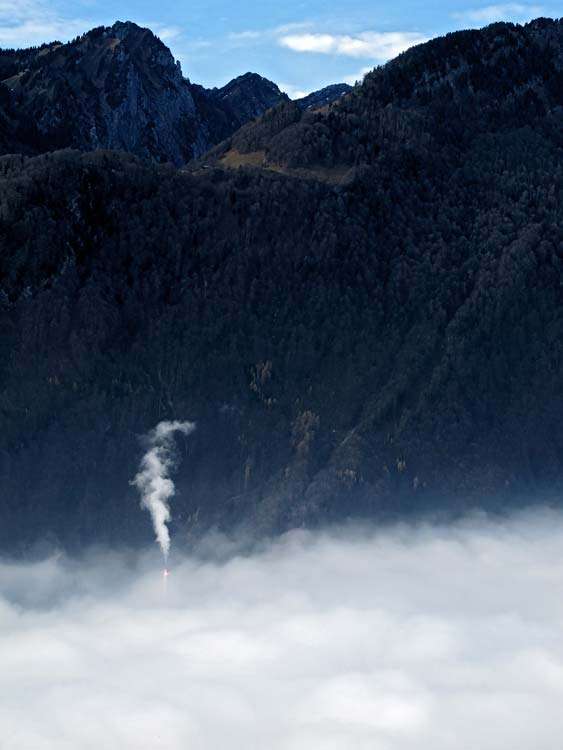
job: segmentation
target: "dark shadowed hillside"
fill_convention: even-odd
[[[563,59],[561,22],[540,20],[523,27],[499,23],[480,32],[455,33],[404,53],[326,110],[306,112],[287,102],[242,130],[189,171],[146,163],[124,154],[63,152],[32,158],[9,156],[0,161],[0,328],[0,461],[1,545],[20,547],[48,533],[70,545],[95,540],[149,540],[150,526],[129,483],[142,452],[138,437],[164,418],[195,419],[199,431],[179,445],[182,457],[173,514],[176,540],[215,523],[227,529],[243,523],[259,533],[354,516],[385,518],[411,513],[478,506],[497,509],[532,500],[558,500],[563,478]]]

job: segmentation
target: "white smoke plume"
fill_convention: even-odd
[[[179,432],[187,436],[195,430],[195,424],[188,421],[162,421],[149,435],[149,449],[142,459],[139,473],[135,477],[132,484],[136,486],[141,495],[141,506],[150,512],[152,519],[157,541],[161,548],[165,561],[168,557],[170,548],[170,536],[167,524],[171,519],[169,501],[175,493],[175,486],[169,475],[174,463],[172,451],[174,434]]]

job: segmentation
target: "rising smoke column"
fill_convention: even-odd
[[[166,562],[170,547],[170,537],[167,525],[170,519],[169,499],[175,494],[175,486],[169,475],[171,470],[174,466],[173,450],[174,446],[174,433],[179,432],[187,436],[195,430],[195,424],[187,421],[162,421],[148,435],[149,449],[142,459],[139,472],[131,482],[141,493],[141,506],[150,512],[152,519],[157,541],[161,549]]]

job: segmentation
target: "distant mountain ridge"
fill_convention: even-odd
[[[0,50],[0,149],[4,152],[40,153],[67,147],[88,151],[101,148],[127,151],[142,157],[182,165],[229,136],[247,122],[258,117],[271,107],[289,99],[274,83],[254,73],[243,74],[220,88],[206,89],[186,79],[170,51],[151,31],[130,22],[116,22],[113,26],[97,28],[66,44],[56,42],[27,50]]]

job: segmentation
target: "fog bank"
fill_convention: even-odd
[[[249,554],[229,554],[226,540],[208,539],[207,556],[177,557],[165,586],[157,552],[136,556],[93,553],[79,563],[60,557],[31,564],[0,563],[0,746],[9,750],[155,750],[350,750],[531,750],[553,750],[563,735],[563,515],[548,511],[521,515],[505,523],[476,519],[452,526],[290,534]]]

